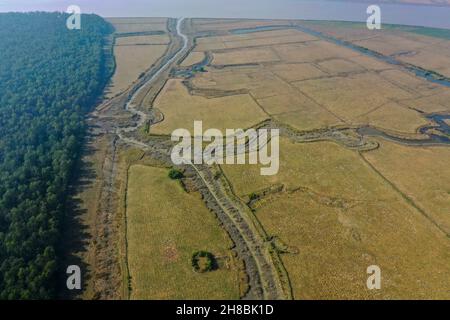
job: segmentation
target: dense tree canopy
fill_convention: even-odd
[[[104,50],[106,36],[112,32],[112,27],[97,15],[83,15],[81,30],[68,30],[65,25],[68,15],[59,13],[40,13],[0,13],[0,299],[46,299],[55,297],[55,279],[58,262],[55,248],[60,236],[60,224],[63,217],[68,185],[79,151],[84,132],[83,115],[91,108],[102,91],[109,75],[108,50]]]

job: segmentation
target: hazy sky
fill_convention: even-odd
[[[176,17],[208,17],[215,18],[219,17],[236,18],[273,18],[365,21],[367,17],[366,11],[368,4],[349,2],[331,2],[319,0],[177,0],[33,0],[0,0],[0,12],[13,11],[32,11],[36,10],[49,11],[65,11],[69,5],[78,5],[84,13],[94,12],[106,17],[121,16]],[[450,28],[450,7],[439,7],[381,4],[383,22],[392,23]]]

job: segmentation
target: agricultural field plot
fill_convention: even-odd
[[[259,66],[235,66],[237,67],[221,69],[208,68],[208,72],[197,74],[191,81],[194,87],[201,89],[213,89],[229,91],[240,90],[244,89],[249,90],[255,89],[261,86],[261,83],[264,83],[264,79],[270,79],[270,81],[276,80],[274,76],[269,72],[263,69]]]
[[[400,103],[414,109],[419,110],[426,113],[445,112],[450,111],[450,88],[438,88],[429,94],[419,98],[402,100]]]
[[[109,18],[108,21],[113,25],[116,30],[116,33],[125,33],[148,32],[167,32],[167,24],[168,18]]]
[[[230,30],[241,29],[253,28],[260,27],[267,27],[283,25],[289,24],[289,22],[285,20],[250,20],[228,19],[193,19],[193,24],[195,32],[226,32]]]
[[[415,135],[420,127],[429,123],[417,110],[425,111],[421,107],[417,107],[417,101],[424,100],[423,105],[431,99],[444,103],[446,90],[439,86],[418,78],[409,73],[394,66],[324,40],[275,46],[270,45],[269,36],[298,30],[287,29],[274,31],[254,32],[269,44],[255,48],[251,47],[252,40],[248,34],[216,37],[202,37],[195,48],[206,46],[223,48],[227,43],[226,39],[241,37],[240,44],[251,46],[243,48],[210,50],[214,58],[206,73],[197,74],[191,82],[195,88],[226,91],[245,90],[249,92],[263,109],[274,118],[300,130],[311,130],[346,123],[350,125],[372,125],[398,134]],[[443,108],[440,104],[432,103],[427,108]]]
[[[409,92],[398,87],[393,86],[375,73],[366,73],[315,80],[308,80],[299,82],[295,84],[302,93],[314,98],[315,101],[324,106],[345,121],[351,123],[355,123],[355,119],[360,116],[368,113],[392,100],[413,98],[414,96]],[[402,122],[402,119],[397,120]]]
[[[437,94],[439,94],[440,90],[445,89],[432,83],[416,77],[413,74],[398,70],[399,69],[392,69],[390,70],[384,70],[379,73],[382,78],[391,83],[395,86],[399,87],[416,95],[417,96],[431,96]]]
[[[170,43],[170,39],[168,35],[164,34],[164,35],[133,36],[125,37],[121,37],[116,39],[116,46],[137,45],[167,45]]]
[[[279,174],[273,177],[261,177],[258,173],[259,168],[250,166],[223,166],[224,173],[236,194],[246,201],[280,185],[284,186],[284,191],[263,196],[254,203],[255,214],[270,235],[278,237],[292,252],[282,255],[296,298],[302,299],[321,298],[366,298],[385,299],[408,298],[449,298],[448,282],[443,275],[448,272],[449,243],[445,233],[404,197],[404,193],[409,195],[407,184],[399,191],[380,175],[355,152],[328,142],[296,145],[282,138]],[[310,130],[339,125],[371,125],[396,134],[415,134],[420,127],[431,124],[418,111],[443,110],[447,108],[448,89],[430,83],[389,64],[324,41],[260,47],[275,50],[280,61],[267,61],[253,67],[208,69],[209,73],[197,75],[192,82],[195,87],[228,90],[248,90],[260,105],[272,118],[300,130]],[[365,286],[366,275],[365,270],[369,264],[383,265],[385,286],[382,292],[369,292]],[[448,192],[434,179],[436,194],[422,194],[420,199],[440,197],[431,210],[438,208],[436,219],[447,219],[443,213],[449,211],[441,201],[448,201]],[[412,156],[405,161],[398,160],[398,166],[403,166],[406,178],[409,168],[403,164],[415,160]],[[379,140],[380,149],[373,152],[373,157],[385,148],[386,142]],[[421,172],[425,177],[435,176],[428,169]],[[223,36],[221,42],[216,39],[208,45],[221,43],[224,48]],[[240,50],[218,51],[229,55]],[[444,163],[449,156],[444,154],[439,156]],[[419,177],[413,177],[407,182],[420,181]],[[416,192],[424,187],[416,182]]]
[[[417,27],[395,26],[386,25],[381,31],[374,31],[368,30],[364,24],[356,23],[334,22],[301,22],[302,25],[343,40],[349,41],[355,44],[385,55],[395,56],[400,61],[412,64],[420,67],[426,70],[434,71],[448,77],[450,76],[450,68],[448,62],[450,59],[450,32],[444,32],[438,29],[430,29]]]
[[[450,41],[441,40],[430,38],[434,41],[425,41],[431,37],[421,36],[415,36],[414,39],[405,39],[405,36],[391,36],[383,35],[376,39],[372,39],[363,41],[356,41],[355,44],[359,45],[386,55],[394,55],[398,60],[415,65],[427,70],[431,70],[439,73],[445,76],[450,76],[448,62],[450,59],[450,49],[448,45]]]
[[[239,67],[225,70],[221,70],[209,69],[209,72],[197,75],[192,81],[193,87],[202,90],[222,90],[226,92],[243,91],[248,92],[262,108],[267,113],[271,115],[278,115],[282,113],[305,110],[310,110],[317,114],[321,110],[329,114],[325,109],[321,108],[310,99],[308,98],[275,74],[266,69],[258,67]]]
[[[148,69],[162,57],[166,51],[171,39],[166,35],[152,35],[150,36],[141,36],[121,37],[117,38],[114,48],[114,52],[116,63],[116,68],[107,97],[113,97],[117,94],[122,92],[128,88],[135,81],[136,81],[143,72]]]
[[[450,150],[448,147],[413,147],[405,146],[383,141],[379,149],[363,155],[379,172],[396,186],[401,191],[406,195],[434,221],[445,230],[445,232],[450,233],[450,166],[449,168]]]
[[[308,131],[316,129],[329,127],[338,125],[344,123],[330,112],[299,92],[294,91],[289,94],[283,94],[260,99],[257,100],[259,104],[263,107],[265,111],[271,115],[275,119],[301,131]]]
[[[119,148],[125,145],[145,151],[127,164],[128,182],[125,195],[127,256],[131,299],[231,299],[266,296],[291,297],[290,288],[295,299],[450,299],[450,239],[450,197],[449,150],[447,146],[420,147],[438,140],[428,132],[440,133],[433,126],[429,113],[448,113],[450,109],[450,89],[417,76],[403,65],[350,48],[319,35],[312,35],[297,26],[302,25],[354,42],[385,41],[379,32],[368,34],[355,24],[322,22],[270,21],[226,19],[189,19],[179,26],[188,37],[185,48],[171,23],[165,34],[146,33],[117,38],[115,51],[118,64],[112,88],[118,93],[128,88],[165,53],[175,53],[177,46],[184,49],[154,81],[145,84],[154,91],[141,90],[136,104],[124,111],[120,101],[114,112],[131,112],[132,119],[120,136]],[[192,131],[195,121],[203,121],[203,129],[246,129],[258,126],[280,129],[280,171],[274,176],[261,176],[261,165],[179,166],[186,176],[182,183],[169,179],[171,135],[177,128]],[[408,52],[384,44],[382,54],[392,54],[396,59],[412,57],[410,50],[420,55],[425,47],[444,48],[447,40],[390,28],[386,40]],[[212,272],[196,273],[192,264],[192,254],[200,251],[210,252],[217,258],[219,268]],[[367,290],[367,268],[376,264],[382,269],[382,290]],[[132,20],[114,21],[124,33],[137,27]],[[136,24],[144,28],[169,22],[145,19]],[[270,255],[262,251],[267,239],[271,240]],[[442,69],[445,54],[434,62]],[[258,293],[260,284],[267,291]]]
[[[269,48],[258,48],[252,49],[249,48],[236,50],[231,51],[219,52],[214,53],[213,64],[216,65],[233,65],[255,63],[268,62],[279,61],[279,58],[275,52]]]
[[[184,191],[178,181],[169,180],[168,170],[164,169],[139,165],[133,165],[129,171],[129,180],[127,196],[127,220],[128,258],[131,281],[131,299],[235,299],[239,298],[237,282],[237,274],[231,263],[229,249],[231,244],[225,232],[220,228],[214,215],[206,209],[198,194],[189,194]],[[219,261],[219,269],[211,272],[203,273],[194,272],[191,261],[193,253],[203,250],[212,253]]]
[[[300,64],[297,70],[306,69],[305,78],[309,76],[312,80],[294,81],[290,83],[283,81],[281,77],[295,76],[295,72],[289,73],[288,68],[290,64],[279,63],[265,68],[260,67],[224,70],[212,70],[207,73],[199,75],[193,80],[194,87],[208,89],[235,90],[248,90],[264,110],[275,118],[301,130],[309,130],[326,127],[346,121],[352,124],[358,125],[382,123],[384,128],[405,133],[415,133],[417,128],[428,123],[417,111],[409,109],[411,99],[419,96],[414,87],[402,82],[400,76],[398,81],[404,88],[394,85],[378,74],[369,72],[338,77],[331,77],[312,65]],[[386,116],[382,117],[377,112],[378,108],[388,109],[397,99],[404,100],[402,107],[394,107],[388,110]],[[274,75],[270,70],[276,70]],[[427,93],[432,92],[425,88]],[[391,119],[389,115],[396,116]],[[424,83],[419,81],[419,86]]]
[[[400,134],[404,133],[408,133],[412,134],[416,133],[418,128],[426,125],[430,125],[429,121],[423,117],[416,111],[403,106],[395,102],[389,102],[369,113],[358,118],[356,122],[366,123],[374,127],[379,128],[387,132],[395,132]]]
[[[308,63],[284,63],[280,64],[276,64],[272,66],[269,66],[269,68],[273,73],[287,82],[291,82],[310,79],[319,78],[327,76],[327,74],[316,66]]]
[[[319,67],[327,73],[331,75],[336,75],[344,73],[355,73],[362,72],[367,70],[362,66],[351,61],[343,59],[330,59],[322,62],[317,63]]]
[[[348,150],[333,143],[323,142],[308,144],[294,144],[282,138],[280,149],[280,173],[273,177],[260,177],[257,166],[223,166],[224,173],[238,195],[247,201],[252,193],[258,194],[272,186],[284,185],[284,190],[263,196],[254,205],[256,216],[270,235],[275,236],[290,249],[290,253],[281,255],[291,281],[295,299],[366,298],[385,299],[412,298],[449,298],[447,274],[450,270],[449,242],[445,234],[406,201],[385,181],[362,160],[357,152]],[[383,271],[383,291],[370,291],[365,287],[367,278],[366,267],[372,264],[380,265]]]
[[[223,131],[227,128],[240,128],[245,129],[257,124],[268,117],[249,95],[245,94],[226,96],[218,98],[208,98],[190,95],[188,90],[180,80],[169,80],[155,102],[154,106],[165,115],[164,121],[156,125],[151,128],[151,133],[170,135],[175,129],[184,128],[189,130],[193,127],[194,121],[203,121],[204,128],[216,128]]]
[[[274,49],[277,53],[282,61],[287,62],[312,62],[329,59],[335,59],[339,58],[343,59],[358,56],[361,54],[346,48],[343,48],[328,42],[320,40],[311,42],[294,44],[287,44],[274,47]]]
[[[434,71],[446,77],[450,77],[450,68],[448,67],[448,63],[450,60],[450,49],[444,50],[447,52],[437,54],[434,50],[442,50],[439,48],[433,49],[433,52],[424,50],[419,53],[409,56],[399,57],[399,60],[412,64],[416,65],[425,69]]]
[[[229,49],[233,49],[253,47],[274,45],[283,44],[296,43],[316,40],[318,39],[305,33],[292,29],[284,29],[282,30],[255,32],[251,34],[231,35],[215,37],[206,37],[197,39],[198,51],[206,50]]]
[[[195,64],[200,63],[205,57],[205,53],[203,52],[191,52],[183,61],[181,64],[182,67],[191,66]]]

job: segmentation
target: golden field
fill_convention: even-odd
[[[364,137],[375,145],[375,150],[361,152],[330,141],[294,143],[285,136],[280,139],[280,172],[274,176],[261,176],[259,165],[225,165],[221,167],[233,193],[251,208],[269,237],[275,238],[296,299],[450,299],[449,283],[450,265],[450,175],[448,146],[418,147],[406,146],[379,138]],[[332,127],[348,128],[356,136],[355,128],[369,125],[388,133],[409,138],[425,138],[418,133],[419,128],[430,124],[426,113],[450,111],[450,89],[421,79],[401,66],[393,65],[290,28],[233,35],[233,29],[303,24],[334,36],[393,55],[400,60],[439,71],[449,68],[446,48],[450,46],[445,40],[388,28],[385,33],[363,31],[358,24],[222,19],[193,19],[189,25],[189,35],[197,37],[191,52],[179,65],[184,69],[212,55],[213,61],[200,72],[170,77],[151,106],[164,115],[162,121],[150,127],[150,135],[170,135],[175,129],[184,128],[192,131],[194,121],[203,121],[203,129],[247,129],[269,119],[301,132],[316,131]],[[237,271],[232,267],[201,275],[192,272],[188,257],[196,250],[208,250],[221,257],[227,256],[230,243],[224,232],[197,194],[186,193],[178,183],[168,179],[166,169],[134,165],[130,168],[127,201],[129,260],[131,274],[132,298],[176,299],[238,298]],[[121,48],[137,51],[151,48],[150,60],[158,58],[158,41],[168,41],[165,36],[125,37],[117,48],[119,88],[131,84],[144,68],[144,62],[128,61],[129,53],[120,53]],[[371,265],[379,265],[382,271],[382,290],[367,290],[367,268]],[[118,23],[130,26],[130,20]],[[149,24],[162,24],[162,20]]]
[[[345,121],[352,123],[354,119],[373,110],[394,99],[406,99],[412,96],[408,91],[391,85],[375,73],[352,74],[345,76],[330,77],[325,79],[311,80],[296,82],[295,85],[300,91],[309,96],[314,98],[316,102],[322,105]]]
[[[198,45],[196,50],[200,51],[208,48],[208,50],[250,48],[252,47],[265,46],[303,42],[317,40],[317,38],[293,29],[287,29],[283,30],[279,30],[256,32],[251,34],[231,35],[212,37],[200,38],[196,41]]]
[[[203,126],[205,130],[211,128],[216,128],[225,132],[225,129],[240,128],[245,129],[253,126],[267,118],[267,116],[249,95],[244,94],[214,98],[208,98],[190,95],[187,89],[180,80],[169,80],[153,105],[165,115],[165,120],[151,128],[151,133],[170,135],[175,129],[184,128],[192,131],[194,121],[203,121]]]
[[[402,26],[392,27],[388,26],[380,30],[373,31],[366,28],[365,24],[357,23],[348,23],[320,22],[317,21],[313,22],[301,22],[301,24],[340,39],[352,42],[355,44],[386,55],[392,55],[401,61],[421,67],[425,69],[434,71],[448,77],[450,76],[450,67],[448,63],[450,56],[450,40],[447,38],[441,38],[438,31],[431,29],[427,31],[420,28]]]
[[[270,235],[275,236],[299,253],[288,253],[281,256],[290,278],[295,298],[300,299],[356,299],[449,298],[447,274],[450,270],[450,243],[447,237],[397,192],[362,160],[358,153],[328,142],[295,144],[283,139],[280,148],[281,152],[280,161],[281,166],[279,174],[273,177],[260,177],[257,166],[223,166],[224,173],[231,183],[236,193],[245,199],[250,193],[259,191],[274,185],[282,184],[286,187],[282,192],[269,195],[257,203],[255,214]],[[374,264],[379,265],[382,271],[383,290],[369,291],[366,287],[366,268]]]
[[[254,49],[248,48],[242,49],[222,52],[214,53],[213,64],[216,65],[224,65],[243,64],[265,62],[278,61],[279,59],[275,52],[268,48],[256,48]]]
[[[290,82],[303,80],[317,78],[328,76],[326,75],[328,74],[321,70],[317,67],[311,64],[305,63],[285,63],[281,64],[277,64],[270,66],[270,70],[275,74],[286,81]]]
[[[115,27],[117,33],[132,33],[141,32],[158,31],[162,31],[167,32],[167,18],[110,18],[106,19]]]
[[[412,147],[399,145],[391,142],[383,141],[379,149],[365,154],[364,157],[385,177],[390,181],[403,193],[413,200],[415,204],[425,212],[429,217],[450,234],[450,169],[449,165],[450,153],[450,149],[444,146],[440,147]]]
[[[392,132],[400,134],[416,134],[418,130],[417,129],[423,126],[431,124],[428,120],[423,117],[416,111],[400,105],[394,102],[389,102],[369,113],[361,116],[357,120],[357,122],[368,124],[374,127],[379,128],[387,132]]]
[[[187,66],[191,66],[198,63],[202,62],[205,57],[205,56],[204,52],[191,52],[183,61],[181,64],[181,66],[185,67]]]
[[[204,250],[212,253],[217,257],[222,257],[226,261],[229,255],[230,241],[224,231],[220,228],[214,215],[206,209],[198,194],[189,194],[184,191],[178,182],[168,179],[168,170],[140,165],[133,165],[129,171],[129,180],[127,194],[127,227],[128,259],[131,281],[131,299],[237,299],[239,295],[237,281],[237,275],[234,269],[224,266],[214,271],[202,274],[194,272],[191,263],[192,254],[197,251]]]
[[[286,21],[268,20],[245,20],[245,21],[238,19],[193,19],[193,24],[196,32],[209,31],[209,32],[214,31],[222,32],[235,29],[250,28],[265,26],[274,26],[282,24],[286,24]]]
[[[326,41],[310,38],[298,30],[285,29],[279,30],[255,32],[250,34],[212,36],[199,38],[195,50],[211,52],[214,58],[206,73],[197,74],[191,82],[195,88],[201,89],[225,91],[244,90],[250,94],[264,110],[275,119],[300,130],[312,130],[337,125],[345,124],[355,126],[371,125],[397,134],[416,136],[417,130],[428,122],[419,111],[435,112],[447,109],[450,94],[449,90],[416,77],[400,68]],[[282,39],[296,36],[300,39],[295,43],[273,43],[273,38]],[[224,49],[230,46],[230,43],[239,43],[239,47]],[[258,41],[258,47],[254,48],[254,41]]]
[[[168,35],[150,35],[148,36],[137,36],[121,37],[116,39],[116,46],[135,45],[167,45],[171,42]]]
[[[141,73],[150,68],[159,58],[163,56],[166,51],[167,47],[166,45],[154,45],[148,46],[136,45],[132,46],[128,45],[126,46],[115,46],[114,51],[116,62],[116,70],[109,90],[108,97],[112,97],[125,90],[137,80]]]

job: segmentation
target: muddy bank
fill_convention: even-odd
[[[368,126],[360,128],[356,131],[363,136],[368,136],[379,137],[405,145],[416,146],[450,145],[450,127],[446,121],[450,119],[450,115],[433,114],[427,116],[427,119],[431,120],[435,125],[426,126],[419,129],[420,133],[428,136],[428,139],[409,139],[391,135],[379,129]]]

